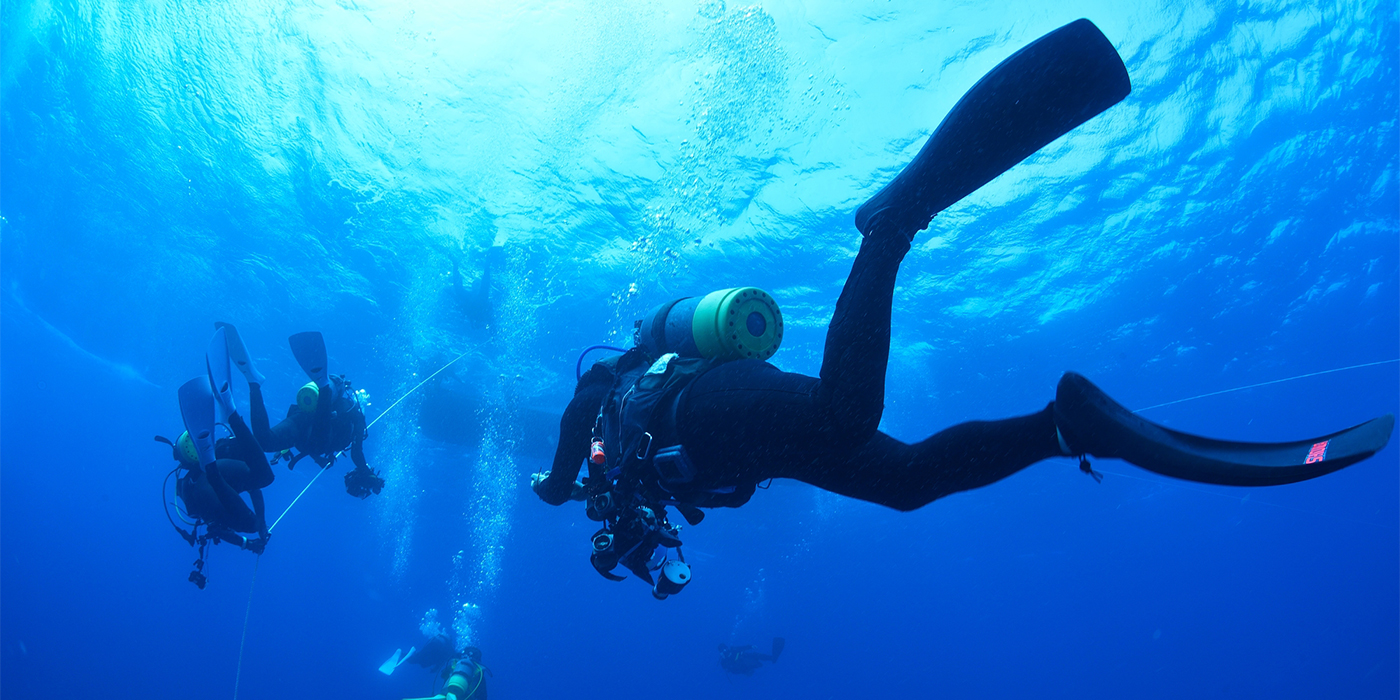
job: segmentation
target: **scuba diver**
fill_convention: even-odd
[[[382,674],[391,675],[397,667],[405,663],[412,663],[434,672],[439,672],[444,685],[440,693],[430,698],[424,698],[419,700],[487,700],[486,675],[493,675],[489,668],[481,664],[482,653],[477,647],[467,646],[460,653],[456,650],[454,638],[450,633],[438,632],[420,649],[411,648],[407,655],[401,656],[401,649],[378,668]]]
[[[308,457],[323,468],[328,468],[348,449],[355,467],[343,477],[347,493],[361,499],[381,492],[385,482],[379,473],[368,466],[363,449],[363,441],[366,436],[366,423],[363,407],[365,392],[355,390],[344,375],[329,375],[325,344],[321,332],[306,332],[293,335],[288,339],[295,359],[311,380],[298,390],[295,404],[289,407],[286,417],[274,426],[270,426],[261,387],[265,379],[256,369],[235,327],[230,324],[219,322],[214,325],[227,333],[230,358],[246,379],[249,387],[253,432],[265,451],[291,454],[287,467],[292,470],[298,462]]]
[[[782,315],[770,295],[753,288],[728,289],[664,304],[636,323],[633,348],[593,364],[581,377],[560,423],[560,438],[551,471],[534,475],[531,486],[544,502],[560,506],[577,493],[581,465],[589,465],[582,483],[588,517],[603,524],[593,537],[592,565],[611,581],[619,564],[653,586],[657,599],[680,591],[692,575],[665,509],[675,507],[691,526],[700,522],[705,508],[742,506],[770,478],[795,479],[835,493],[909,512],[951,494],[987,486],[1047,458],[1079,457],[1081,471],[1096,477],[1087,456],[1120,459],[1158,474],[1201,483],[1246,486],[1287,484],[1318,477],[1368,458],[1387,444],[1395,419],[1388,415],[1331,435],[1287,443],[1245,443],[1204,438],[1160,427],[1131,413],[1077,373],[1062,375],[1053,402],[1026,416],[958,424],[911,445],[880,432],[890,342],[892,299],[897,273],[914,237],[939,213],[1049,143],[1123,99],[1131,90],[1126,69],[1110,42],[1090,21],[1081,19],[1044,36],[997,65],[962,97],[910,164],[854,213],[862,241],[829,325],[819,377],[785,372],[767,362],[783,339]]]
[[[772,640],[771,654],[763,654],[753,651],[752,645],[737,646],[733,647],[725,644],[720,644],[718,648],[720,655],[720,666],[728,673],[752,676],[755,670],[761,667],[763,662],[775,663],[785,646],[785,638],[778,637]]]
[[[491,303],[492,279],[492,270],[496,259],[503,255],[503,246],[494,245],[484,253],[481,274],[469,285],[465,285],[458,261],[454,259],[450,275],[452,280],[451,297],[470,327],[477,329],[485,329],[490,326],[493,316],[493,307]]]
[[[270,485],[275,478],[264,451],[237,411],[232,395],[225,329],[218,329],[206,355],[207,376],[193,379],[181,386],[178,393],[182,418],[187,430],[175,441],[156,435],[156,440],[170,445],[178,465],[165,479],[184,469],[177,480],[175,491],[189,517],[193,519],[193,528],[188,532],[174,523],[163,491],[162,501],[172,525],[191,546],[199,546],[199,555],[189,579],[202,590],[208,582],[203,572],[209,542],[228,542],[261,555],[269,537],[262,489]],[[232,436],[214,440],[216,404]],[[238,494],[249,493],[252,509]],[[237,533],[257,533],[257,539],[250,539]],[[205,535],[197,534],[201,524],[206,528]]]

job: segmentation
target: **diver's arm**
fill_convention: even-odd
[[[357,409],[354,413],[353,422],[354,420],[353,431],[354,436],[350,448],[351,459],[357,468],[368,469],[368,465],[363,448],[363,441],[366,436],[365,418],[363,412]]]
[[[244,462],[248,467],[252,477],[251,488],[260,489],[268,486],[276,479],[266,455],[252,432],[238,414],[234,413],[228,417],[228,424],[234,436],[233,458]]]
[[[259,519],[238,494],[236,490],[230,486],[222,476],[222,470],[227,469],[232,472],[237,472],[241,468],[246,471],[246,466],[234,460],[223,459],[205,466],[205,476],[224,512],[218,520],[226,527],[236,532],[254,532],[260,530]]]
[[[574,483],[584,462],[588,459],[593,426],[596,422],[599,408],[611,387],[611,374],[595,368],[584,375],[574,396],[561,418],[559,440],[551,472],[535,486],[535,490],[542,500],[552,505],[561,505],[569,501],[574,489]]]
[[[258,531],[261,537],[266,538],[269,534],[266,520],[264,499],[260,489],[252,489],[247,492],[253,505],[253,510],[258,527]]]

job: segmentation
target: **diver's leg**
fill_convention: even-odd
[[[994,421],[971,421],[948,428],[912,446],[879,432],[859,449],[849,453],[815,459],[805,464],[775,462],[772,476],[797,479],[829,491],[907,511],[916,509],[944,496],[989,485],[1044,459],[1062,455],[1056,435],[1052,405],[1035,414]]]
[[[251,430],[256,441],[264,450],[275,451],[286,449],[291,445],[274,448],[273,444],[279,442],[271,429],[260,384],[249,382]]]
[[[830,323],[820,379],[782,371],[760,360],[742,360],[726,363],[702,375],[687,389],[678,409],[678,426],[683,443],[713,486],[756,482],[772,471],[773,463],[804,464],[828,454],[848,452],[867,442],[877,429],[883,409],[885,375],[889,354],[891,305],[896,273],[910,243],[898,236],[871,236],[864,239]]]
[[[252,489],[248,491],[252,505],[257,527],[257,531],[261,537],[265,538],[269,535],[266,519],[265,502],[260,489]]]
[[[251,489],[259,489],[267,487],[274,481],[275,477],[266,456],[254,435],[237,413],[229,415],[228,424],[234,436],[234,458],[243,462],[249,467],[252,476]]]
[[[254,513],[222,475],[220,466],[217,462],[206,467],[206,476],[226,514],[222,524],[232,530],[239,532],[256,532],[260,530],[258,520]],[[227,464],[232,460],[219,460]]]
[[[267,452],[280,452],[294,447],[303,427],[297,420],[297,416],[289,416],[274,426],[269,427],[269,421],[259,384],[249,384],[252,423],[251,432],[260,448]]]
[[[873,233],[865,237],[837,303],[826,337],[818,399],[827,404],[833,421],[845,427],[849,435],[870,435],[876,431],[883,411],[885,381],[890,346],[893,291],[900,263],[911,246],[906,236]]]

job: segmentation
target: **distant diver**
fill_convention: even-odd
[[[487,700],[485,677],[493,673],[481,663],[482,654],[479,648],[468,646],[458,653],[453,636],[449,633],[440,632],[432,636],[420,649],[411,648],[406,656],[399,650],[379,667],[381,673],[391,675],[397,667],[405,663],[411,663],[440,674],[444,684],[438,695],[418,700]]]
[[[734,646],[720,644],[718,648],[720,655],[719,665],[728,673],[750,676],[765,662],[776,663],[785,646],[785,640],[780,637],[772,639],[771,654],[764,654],[754,651],[752,645]]]
[[[674,506],[692,526],[702,520],[704,508],[742,506],[762,482],[774,478],[796,479],[832,492],[908,512],[957,492],[988,486],[1048,457],[1080,457],[1080,469],[1095,477],[1086,456],[1121,459],[1158,474],[1202,483],[1253,486],[1293,483],[1326,474],[1368,458],[1387,444],[1395,419],[1390,415],[1320,438],[1286,443],[1242,443],[1202,438],[1162,427],[1135,416],[1077,373],[1064,374],[1052,402],[1029,416],[958,424],[912,445],[880,432],[890,340],[892,298],[898,269],[915,236],[939,213],[1052,141],[1120,101],[1131,91],[1126,69],[1110,42],[1090,21],[1081,19],[1043,36],[998,65],[963,96],[910,164],[855,212],[855,225],[864,237],[831,319],[819,378],[785,372],[765,362],[777,350],[783,335],[782,315],[771,296],[754,288],[728,289],[663,304],[637,323],[633,349],[595,363],[581,378],[563,416],[552,471],[533,476],[532,486],[541,499],[556,506],[582,494],[589,517],[603,524],[593,537],[592,565],[611,581],[619,564],[653,586],[653,595],[660,599],[684,589],[692,576],[665,508]],[[581,487],[576,479],[585,461],[589,472]]]
[[[262,553],[269,537],[262,489],[270,485],[275,478],[264,451],[237,411],[231,389],[228,344],[223,328],[216,331],[206,356],[207,375],[191,380],[180,387],[178,394],[185,431],[175,442],[158,435],[155,439],[170,445],[178,466],[166,478],[184,469],[177,479],[175,491],[193,525],[189,532],[174,523],[162,487],[162,500],[172,525],[191,546],[199,546],[199,556],[188,579],[203,590],[207,582],[203,569],[209,543],[228,542],[258,554]],[[215,439],[215,405],[223,414],[232,437]],[[248,493],[253,505],[251,509],[239,494]],[[244,538],[240,533],[257,533],[257,539]],[[200,526],[206,527],[203,536],[198,531]]]
[[[477,329],[488,329],[493,319],[493,308],[491,297],[494,261],[504,251],[501,245],[491,247],[484,255],[480,275],[469,285],[465,284],[459,263],[453,259],[451,275],[452,285],[451,290],[453,300],[470,327]]]
[[[289,407],[286,417],[275,426],[270,426],[261,387],[266,379],[256,369],[234,325],[220,322],[215,325],[228,334],[230,357],[247,380],[252,408],[252,430],[265,451],[289,454],[288,469],[308,457],[324,469],[332,466],[337,456],[348,449],[355,467],[343,477],[347,493],[361,499],[381,492],[385,482],[379,473],[368,466],[363,449],[363,442],[366,436],[366,421],[362,404],[363,392],[355,390],[345,375],[329,375],[325,342],[320,332],[304,332],[290,336],[289,341],[295,359],[311,380],[297,391],[296,403]]]

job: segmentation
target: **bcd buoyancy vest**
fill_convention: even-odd
[[[605,465],[589,464],[590,484],[598,487],[639,493],[649,504],[680,506],[688,521],[699,522],[693,506],[722,506],[723,496],[736,491],[733,486],[706,488],[695,485],[697,470],[681,442],[677,421],[677,411],[683,392],[697,378],[719,363],[709,359],[681,357],[671,352],[653,361],[644,351],[634,348],[624,355],[600,361],[613,369],[614,381],[600,408],[593,435],[594,440],[601,440],[606,458]]]

